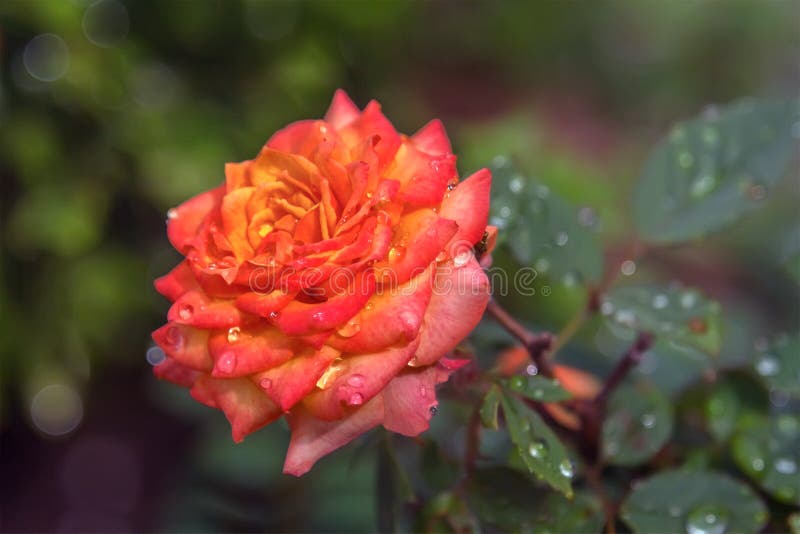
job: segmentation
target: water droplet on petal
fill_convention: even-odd
[[[429,412],[431,416],[436,416],[438,413],[438,407],[436,406],[432,406],[429,408]]]
[[[397,262],[404,256],[405,252],[405,246],[394,246],[389,250],[388,257],[389,261],[393,262]]]
[[[355,336],[361,329],[361,324],[358,318],[354,317],[347,322],[344,326],[340,327],[337,331],[338,335],[347,338]]]
[[[473,255],[472,249],[466,249],[459,252],[453,259],[453,263],[456,268],[459,268],[464,266],[469,262]]]
[[[280,313],[276,311],[273,311],[269,313],[269,319],[274,320],[278,319],[280,315]]]
[[[797,471],[797,465],[794,459],[785,457],[781,457],[776,459],[774,463],[774,469],[778,472],[785,475],[794,475]]]
[[[320,377],[316,383],[316,387],[323,390],[328,388],[333,383],[340,373],[341,373],[342,369],[340,365],[341,359],[337,359],[329,365],[329,366],[325,371]]]
[[[364,400],[363,396],[361,393],[355,392],[350,395],[347,402],[350,406],[357,406],[363,404]]]
[[[435,260],[437,263],[441,263],[447,260],[448,256],[447,252],[443,250],[436,256]]]
[[[272,386],[272,380],[269,378],[262,378],[259,382],[259,386],[263,389],[267,390],[271,388]]]
[[[240,334],[240,328],[238,327],[231,327],[228,331],[227,335],[227,339],[229,343],[234,343],[239,340]]]
[[[185,321],[190,320],[193,314],[194,310],[192,305],[188,304],[184,304],[180,306],[178,314],[180,318]]]
[[[168,222],[171,220],[177,219],[179,215],[179,213],[177,209],[176,208],[172,208],[167,211],[167,218]]]
[[[727,528],[728,514],[726,510],[718,506],[712,505],[705,505],[697,508],[690,512],[687,518],[686,525],[686,534],[723,534]]]
[[[353,374],[347,379],[347,383],[351,386],[356,388],[364,386],[364,376],[360,374]]]
[[[229,374],[233,372],[237,364],[237,358],[235,353],[231,351],[227,351],[221,355],[216,364],[216,369],[225,374]]]
[[[176,326],[172,326],[167,329],[166,336],[166,341],[169,345],[175,349],[179,349],[183,345],[184,337],[180,328]]]
[[[159,346],[154,346],[149,348],[146,352],[146,359],[149,364],[153,366],[157,365],[163,362],[167,358],[164,352]]]
[[[569,478],[573,476],[574,472],[573,467],[570,461],[565,459],[559,465],[559,470],[564,477]]]

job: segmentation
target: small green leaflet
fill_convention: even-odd
[[[782,101],[745,99],[720,108],[710,107],[700,117],[677,125],[651,152],[634,193],[634,219],[638,232],[647,240],[659,243],[672,243],[693,239],[719,229],[763,204],[773,186],[783,177],[796,150],[800,131],[800,103],[797,99]]]
[[[543,402],[556,402],[566,400],[571,398],[571,394],[562,388],[558,380],[546,378],[538,375],[530,376],[515,376],[505,380],[503,382],[509,389],[523,396],[536,401]]]

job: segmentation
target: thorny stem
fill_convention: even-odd
[[[488,302],[487,310],[506,330],[520,341],[528,351],[533,362],[542,374],[546,376],[552,376],[552,370],[546,358],[546,354],[552,347],[556,337],[551,332],[544,332],[537,334],[533,333],[517,321],[492,298]]]
[[[651,348],[655,337],[650,332],[641,332],[628,350],[623,356],[605,382],[602,389],[593,402],[604,410],[605,406],[610,395],[614,390],[625,378],[633,367],[637,365],[641,360],[645,352]]]

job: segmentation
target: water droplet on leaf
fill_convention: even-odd
[[[573,467],[570,461],[565,459],[559,465],[559,470],[564,477],[569,478],[573,476],[574,472]]]
[[[726,511],[721,507],[713,505],[705,505],[695,509],[687,516],[686,529],[687,534],[723,534],[727,527],[728,515]]]

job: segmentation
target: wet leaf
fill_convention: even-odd
[[[630,385],[624,385],[616,389],[609,401],[606,418],[603,425],[602,437],[603,441],[603,455],[608,463],[616,465],[636,465],[645,462],[658,452],[670,437],[673,427],[673,413],[670,401],[656,389]]]
[[[571,483],[574,472],[574,468],[568,457],[565,449],[558,438],[537,413],[527,406],[524,401],[511,392],[504,391],[501,402],[509,434],[519,456],[529,471],[559,491],[568,496],[572,495]]]
[[[795,335],[791,337],[780,336],[757,354],[754,361],[754,369],[760,378],[773,393],[794,398],[800,398],[800,335]]]
[[[621,336],[632,337],[634,331],[647,331],[653,333],[657,339],[671,343],[679,347],[696,348],[712,354],[717,354],[721,348],[720,321],[720,309],[719,304],[706,298],[694,289],[675,287],[664,287],[640,285],[622,287],[612,290],[604,299],[601,305],[601,312],[606,317],[609,327]]]
[[[513,470],[502,468],[477,470],[468,486],[467,497],[470,507],[483,523],[504,531],[537,533],[554,532],[599,532],[603,526],[604,516],[601,503],[593,496],[584,492],[577,492],[572,499],[568,499],[560,494],[549,491],[545,492],[535,486],[530,479]]]
[[[776,499],[789,504],[800,505],[800,417],[794,414],[780,414],[768,419],[764,418],[754,420],[734,437],[732,444],[733,457],[740,469]]]
[[[571,394],[564,389],[556,379],[550,379],[539,375],[529,376],[517,376],[504,380],[503,383],[511,390],[523,396],[536,401],[543,402],[556,402],[566,400],[571,398]]]
[[[596,223],[596,217],[585,210],[578,210],[552,191],[544,184],[520,172],[506,157],[498,156],[491,166],[493,180],[490,224],[498,226],[500,243],[507,247],[516,261],[525,266],[533,267],[539,276],[545,276],[568,286],[597,280],[602,275],[603,259],[593,228]]]
[[[763,204],[771,189],[784,175],[798,143],[792,134],[792,127],[800,118],[797,100],[777,101],[746,99],[720,108],[710,107],[698,118],[677,124],[666,138],[657,145],[649,156],[634,195],[634,220],[639,233],[648,240],[661,243],[671,243],[696,238],[723,227]]]
[[[748,420],[767,411],[768,405],[768,400],[763,389],[749,377],[734,375],[727,376],[717,383],[705,403],[705,411],[708,430],[717,441],[723,442],[729,439],[736,430]]]
[[[720,534],[724,532],[757,532],[765,525],[768,518],[766,507],[748,486],[726,475],[712,471],[673,470],[660,473],[638,484],[622,506],[621,517],[637,533],[664,532],[686,532],[694,534]]]
[[[494,430],[498,430],[498,410],[501,398],[501,392],[498,386],[494,385],[489,389],[484,399],[480,409],[480,415],[483,426]]]

